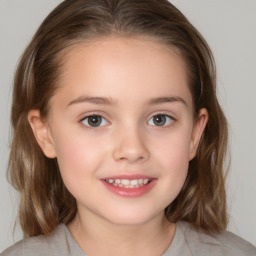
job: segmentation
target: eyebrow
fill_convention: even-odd
[[[68,106],[79,103],[91,103],[99,105],[115,105],[118,103],[114,99],[105,97],[93,97],[85,96],[81,96],[71,101],[67,106]]]
[[[117,100],[112,99],[114,98],[106,97],[93,97],[85,96],[81,96],[71,101],[67,106],[68,107],[75,104],[82,103],[90,103],[100,105],[117,105]],[[177,96],[173,96],[169,97],[161,97],[151,98],[146,101],[146,104],[151,105],[167,103],[179,102],[182,103],[187,106],[188,105],[186,101],[182,98]]]
[[[169,103],[178,102],[182,103],[187,106],[188,105],[186,101],[182,98],[177,96],[172,96],[170,97],[158,97],[150,99],[147,102],[147,104],[152,105],[156,104]]]

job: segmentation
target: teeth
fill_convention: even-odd
[[[127,188],[137,188],[145,185],[148,184],[149,180],[150,179],[136,179],[132,180],[124,179],[106,179],[106,182],[115,186],[117,186]]]
[[[122,185],[126,186],[130,185],[130,181],[126,179],[122,179],[121,182]]]
[[[130,185],[136,186],[138,184],[138,180],[131,180]]]
[[[143,182],[144,185],[148,183],[149,180],[148,179],[144,179]]]

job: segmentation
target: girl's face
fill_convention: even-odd
[[[112,223],[133,225],[145,223],[157,216],[163,216],[164,210],[178,195],[183,185],[187,175],[189,161],[195,156],[200,137],[207,121],[207,111],[202,108],[197,119],[193,119],[193,106],[191,94],[189,90],[185,65],[181,57],[174,51],[159,43],[140,38],[130,38],[110,37],[110,38],[77,46],[71,50],[65,59],[58,89],[50,101],[50,110],[47,123],[41,122],[37,111],[30,111],[29,118],[37,139],[47,157],[57,157],[61,174],[66,187],[77,200],[79,214],[86,216],[92,216],[106,220]]]

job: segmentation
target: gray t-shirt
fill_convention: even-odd
[[[162,256],[238,256],[256,256],[256,247],[244,240],[228,231],[225,231],[215,236],[210,236],[197,231],[187,222],[178,222],[175,234],[172,242],[169,248]],[[66,256],[70,255],[75,256],[87,256],[85,252],[81,249],[74,239],[65,225],[61,223],[50,237],[40,236],[28,238],[17,243],[0,254],[0,256],[43,256]]]

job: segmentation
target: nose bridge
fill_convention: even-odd
[[[117,142],[113,154],[115,160],[126,160],[130,162],[142,161],[143,160],[147,159],[149,156],[149,152],[147,147],[145,138],[145,134],[139,126],[140,125],[131,124],[127,124],[125,125],[121,125],[123,126],[118,129]]]

